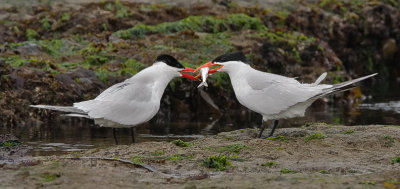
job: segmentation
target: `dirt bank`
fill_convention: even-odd
[[[399,2],[387,0],[378,3],[372,0],[352,1],[301,1],[278,3],[274,0],[259,0],[251,1],[252,5],[237,1],[197,1],[193,4],[189,3],[153,3],[158,1],[100,1],[90,0],[80,3],[65,1],[37,1],[28,7],[20,6],[24,1],[6,3],[0,2],[0,72],[0,125],[10,127],[44,122],[53,118],[51,113],[31,110],[30,104],[70,105],[74,102],[92,99],[104,89],[133,75],[144,68],[152,64],[157,55],[164,53],[173,55],[186,66],[195,67],[224,53],[239,50],[243,51],[254,68],[264,71],[297,78],[301,82],[313,82],[322,72],[328,72],[325,83],[336,83],[379,71],[378,76],[362,82],[361,85],[367,86],[380,80],[379,94],[391,94],[392,89],[387,85],[387,81],[398,81],[400,51],[398,45],[400,38]],[[175,79],[166,89],[156,121],[167,123],[171,121],[170,117],[178,117],[178,113],[191,113],[189,120],[196,120],[203,109],[210,109],[206,102],[199,102],[203,97],[195,90],[198,83]],[[227,75],[215,74],[209,77],[209,87],[206,91],[223,113],[231,110],[246,111],[235,98]],[[340,103],[346,104],[361,98],[368,87],[362,87],[361,91],[357,89],[345,94]],[[321,100],[321,105],[327,104]]]
[[[30,188],[35,187],[62,188],[70,187],[91,188],[125,187],[156,188],[208,188],[212,187],[221,188],[258,188],[265,187],[280,188],[284,187],[311,188],[400,188],[400,127],[375,125],[365,126],[336,126],[324,124],[314,124],[300,128],[292,128],[278,129],[274,138],[264,139],[255,139],[257,130],[253,129],[239,130],[201,138],[191,141],[187,147],[180,147],[170,142],[146,142],[129,145],[122,145],[101,149],[92,149],[87,151],[60,156],[40,157],[34,158],[41,162],[37,165],[29,166],[25,164],[3,164],[0,169],[0,187],[7,187]],[[229,162],[225,167],[222,163],[219,169],[205,167],[213,165],[210,160],[204,163],[209,156],[226,157]],[[154,168],[156,172],[122,162],[109,160],[111,159],[127,160],[134,163],[148,165]],[[108,160],[84,159],[88,157],[109,158]]]

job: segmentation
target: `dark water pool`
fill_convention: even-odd
[[[92,148],[106,147],[114,144],[112,129],[108,128],[104,128],[94,125],[92,121],[82,118],[74,118],[59,116],[57,119],[47,123],[26,126],[0,127],[0,133],[11,133],[16,136],[25,143],[33,147],[31,155],[45,155],[60,154]],[[296,118],[281,121],[279,127],[295,127],[300,126],[308,122],[323,122],[333,124],[356,125],[382,124],[391,125],[400,125],[400,90],[397,90],[399,86],[391,85],[383,89],[379,86],[363,87],[363,91],[366,96],[363,101],[348,104],[332,103],[332,97],[326,98],[331,103],[321,103],[321,101],[314,103],[308,110],[305,118]],[[189,115],[176,115],[169,123],[158,124],[154,121],[141,125],[136,128],[137,138],[137,142],[146,141],[173,140],[177,138],[188,140],[206,135],[215,134],[221,132],[235,130],[243,128],[253,128],[258,127],[261,123],[261,116],[243,108],[242,110],[237,111],[233,110],[222,114],[204,114],[197,116],[197,120],[188,120]],[[121,144],[130,144],[130,134],[129,129],[118,129],[118,139]],[[172,112],[172,114],[180,114],[177,112]]]

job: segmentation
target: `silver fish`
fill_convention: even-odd
[[[202,87],[203,86],[208,87],[208,83],[207,85],[206,80],[208,76],[209,67],[203,67],[205,68],[201,68],[200,71],[202,79],[202,81],[199,85],[198,88]]]

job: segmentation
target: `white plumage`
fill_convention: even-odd
[[[272,74],[261,72],[251,68],[249,65],[238,62],[227,62],[222,65],[231,65],[233,66],[226,66],[230,69],[224,69],[225,66],[219,71],[226,70],[230,77],[235,94],[239,102],[250,109],[263,115],[264,120],[283,118],[289,118],[303,115],[305,111],[294,111],[290,109],[290,107],[299,103],[303,103],[318,95],[323,93],[323,89],[331,87],[330,85],[320,85],[312,86],[308,84],[302,84],[294,79]]]
[[[185,68],[176,60],[172,56],[166,55],[160,55],[155,63],[151,66],[141,71],[132,77],[110,87],[104,91],[94,99],[86,101],[74,103],[73,106],[67,106],[31,105],[31,107],[62,111],[72,113],[67,115],[71,116],[84,117],[94,119],[96,124],[99,124],[100,126],[116,128],[131,127],[148,121],[158,112],[160,105],[160,101],[164,91],[169,82],[175,77],[180,77],[180,76],[191,79],[196,79],[192,76],[182,72],[187,71],[194,71],[190,68]]]
[[[252,68],[247,64],[244,63],[245,58],[243,54],[238,52],[239,53],[232,53],[220,56],[213,61],[203,65],[199,68],[214,66],[218,66],[220,67],[209,71],[212,72],[225,72],[229,75],[236,97],[240,103],[253,111],[262,114],[264,122],[268,120],[277,120],[283,118],[290,118],[304,116],[306,110],[314,101],[323,96],[331,93],[343,90],[343,88],[361,80],[374,76],[377,73],[360,78],[335,85],[319,84],[326,76],[324,72],[313,84],[303,84],[294,79],[274,74],[259,71]]]
[[[43,105],[32,105],[31,107],[50,109],[81,114],[85,114],[90,118],[94,119],[96,123],[102,126],[118,128],[123,127],[131,127],[148,121],[158,112],[160,104],[160,100],[165,89],[170,80],[179,76],[178,68],[171,67],[162,62],[158,62],[143,70],[132,77],[120,83],[113,85],[104,91],[94,99],[86,101],[74,103],[72,107],[66,107]]]
[[[73,106],[87,113],[88,116],[104,126],[111,127],[122,127],[127,126],[129,127],[143,123],[148,121],[158,112],[162,95],[167,85],[172,78],[179,76],[176,68],[171,67],[163,63],[157,63],[152,66],[142,71],[121,83],[115,84],[100,94],[99,96],[92,100],[75,103]],[[119,124],[110,123],[105,126],[106,120],[115,122]]]

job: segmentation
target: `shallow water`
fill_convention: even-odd
[[[39,124],[26,126],[4,127],[0,127],[0,133],[11,133],[28,145],[34,147],[30,153],[34,156],[45,155],[61,154],[88,149],[107,147],[115,144],[112,133],[112,129],[108,128],[104,128],[94,125],[92,121],[82,118],[73,118],[60,116],[50,123]],[[379,89],[364,92],[367,97],[361,102],[343,105],[339,103],[323,103],[317,101],[308,110],[305,118],[297,118],[280,121],[278,128],[287,127],[298,127],[308,122],[323,122],[331,124],[358,125],[380,124],[391,125],[400,125],[400,91],[387,89],[383,90],[376,87],[371,87],[368,89]],[[206,114],[198,115],[196,120],[190,120],[191,116],[174,112],[170,122],[165,124],[159,124],[153,120],[148,123],[136,127],[136,142],[168,140],[167,141],[179,138],[185,140],[190,140],[207,135],[213,134],[245,128],[257,128],[261,123],[261,116],[253,112],[244,109],[239,111],[232,110],[228,113],[218,114]],[[117,134],[120,144],[131,144],[130,129],[118,129]],[[329,97],[325,100],[331,101],[333,97]]]

